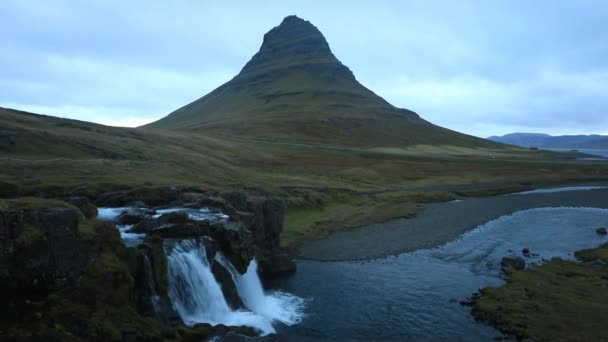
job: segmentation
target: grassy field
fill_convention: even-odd
[[[493,195],[539,184],[608,179],[608,164],[573,161],[569,155],[507,147],[496,150],[443,146],[432,148],[425,146],[404,148],[360,148],[257,141],[227,140],[209,137],[196,133],[119,128],[0,109],[0,135],[8,136],[15,144],[0,145],[0,196],[79,194],[94,197],[102,192],[118,189],[180,185],[191,186],[207,191],[236,190],[254,191],[260,189],[286,198],[289,204],[283,244],[289,245],[305,239],[322,237],[333,231],[415,214],[420,202],[448,200],[447,187],[456,184],[480,184],[478,189],[469,189],[460,195]]]
[[[608,341],[608,315],[608,293],[606,289],[608,285],[608,243],[598,248],[580,251],[575,254],[581,262],[554,260],[530,270],[513,272],[508,275],[507,284],[501,287],[483,289],[473,311],[477,318],[491,323],[504,332],[516,336],[520,339],[531,339],[537,341]]]

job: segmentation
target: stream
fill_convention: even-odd
[[[362,340],[487,341],[503,335],[492,328],[474,321],[468,308],[458,303],[482,287],[503,284],[500,268],[501,257],[508,255],[522,255],[522,248],[528,248],[537,256],[525,258],[528,265],[555,257],[572,259],[575,251],[600,245],[608,239],[595,233],[597,227],[608,226],[608,209],[557,207],[525,210],[491,221],[467,233],[460,238],[437,248],[420,250],[391,257],[362,262],[334,262],[298,261],[298,271],[294,276],[277,281],[273,285],[308,300],[306,311],[307,315],[301,324],[279,327],[279,332],[289,340]]]

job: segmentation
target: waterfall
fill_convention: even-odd
[[[279,321],[287,325],[291,325],[299,323],[303,317],[304,300],[291,294],[279,291],[274,291],[267,294],[264,291],[257,272],[257,261],[254,259],[251,261],[245,274],[241,275],[237,271],[219,251],[216,255],[216,260],[229,271],[236,284],[238,293],[247,308],[252,311],[272,321]]]
[[[253,261],[249,267],[247,274],[241,276],[228,261],[221,257],[221,264],[229,270],[237,285],[237,290],[244,301],[249,310],[232,310],[226,302],[220,285],[214,277],[202,240],[192,239],[178,241],[165,246],[168,261],[169,277],[169,296],[174,307],[186,325],[201,323],[250,326],[258,330],[264,335],[276,332],[271,324],[273,320],[279,320],[287,324],[294,324],[300,320],[303,301],[297,297],[285,294],[276,298],[290,298],[290,300],[276,300],[272,306],[267,304],[271,302],[262,291],[260,281],[257,275],[257,265]],[[298,308],[286,309],[277,307],[273,314],[271,308],[276,305],[298,305]],[[288,313],[287,317],[278,317],[284,313]]]
[[[146,253],[142,253],[144,260],[144,272],[145,279],[148,289],[150,296],[152,306],[156,317],[161,317],[161,311],[159,303],[160,298],[157,293],[154,278],[150,261]]]

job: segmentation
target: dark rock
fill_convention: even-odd
[[[76,210],[68,208],[40,208],[27,210],[15,209],[0,209],[0,281],[3,287],[22,290],[46,292],[64,287],[76,281],[88,263],[91,253],[90,244],[78,238],[78,223],[79,215]]]
[[[523,248],[522,250],[522,254],[526,257],[529,257],[530,256],[530,252],[529,248]]]
[[[278,251],[265,258],[261,259],[259,264],[263,266],[260,267],[262,275],[267,278],[295,273],[296,269],[296,265],[289,254],[283,250],[278,250]]]
[[[501,262],[501,266],[503,270],[513,269],[516,270],[521,270],[525,269],[525,261],[522,257],[516,256],[507,256],[502,258]]]
[[[87,197],[79,196],[70,196],[66,197],[61,197],[60,199],[66,202],[71,204],[76,207],[82,212],[85,217],[89,219],[97,217],[98,212],[96,207]]]
[[[237,270],[241,274],[245,273],[250,262],[255,255],[256,247],[253,243],[251,231],[238,222],[216,222],[211,223],[209,233],[211,237],[217,244],[224,255]]]
[[[164,224],[148,232],[153,235],[158,236],[162,238],[166,238],[181,239],[205,236],[209,236],[211,227],[208,221],[193,221],[186,224]]]
[[[228,270],[216,261],[217,260],[210,259],[212,271],[215,278],[221,286],[224,296],[227,302],[233,310],[241,309],[245,307],[237,291],[236,286],[232,277]]]
[[[237,211],[228,201],[223,198],[219,197],[205,197],[200,199],[196,203],[196,207],[209,207],[218,209],[232,218],[233,218]]]
[[[608,233],[607,229],[605,227],[601,227],[596,229],[596,233],[599,235],[607,235]]]
[[[245,193],[235,191],[231,191],[229,192],[223,192],[218,195],[221,199],[222,198],[228,202],[236,209],[240,211],[246,211],[247,209],[247,197]]]
[[[134,225],[146,219],[147,215],[141,212],[137,211],[133,211],[129,210],[122,213],[118,216],[117,221],[119,224],[124,225]]]
[[[188,222],[190,221],[188,214],[184,212],[179,211],[173,212],[163,214],[157,219],[160,224],[176,224],[176,225],[189,223]]]
[[[95,201],[95,205],[102,207],[121,207],[126,206],[131,203],[140,202],[145,204],[148,206],[154,206],[178,202],[180,193],[186,189],[175,187],[162,187],[158,188],[140,188],[127,191],[121,191],[109,192],[99,195]]]
[[[248,204],[248,209],[254,216],[254,220],[250,223],[250,227],[253,237],[254,243],[257,248],[256,256],[258,261],[260,275],[264,278],[268,278],[283,274],[291,273],[295,271],[295,264],[289,256],[289,254],[280,247],[280,235],[282,231],[284,219],[286,211],[286,203],[281,198],[273,197],[257,197],[250,200]]]

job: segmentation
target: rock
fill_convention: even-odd
[[[226,300],[230,307],[234,310],[241,309],[245,307],[237,291],[236,286],[232,277],[228,270],[225,268],[214,259],[208,259],[211,261],[212,271],[215,278],[221,286],[224,296]]]
[[[143,213],[142,212],[129,210],[122,213],[118,216],[117,221],[119,224],[124,225],[135,225],[140,222],[146,219],[147,215]]]
[[[607,229],[605,227],[601,227],[596,229],[596,233],[599,235],[607,235],[608,233]]]
[[[253,239],[251,231],[238,222],[223,222],[217,221],[210,224],[209,236],[217,243],[218,248],[236,269],[239,273],[244,274],[250,262],[253,258],[257,247],[253,243]]]
[[[82,196],[67,196],[69,197],[64,197],[58,198],[64,201],[71,204],[79,209],[87,219],[96,218],[98,213],[97,207],[86,197]]]
[[[503,270],[513,269],[516,270],[521,270],[525,269],[525,261],[522,257],[516,256],[507,256],[502,258],[501,262],[501,266]]]
[[[190,221],[188,214],[184,212],[177,211],[175,212],[171,212],[164,214],[163,214],[157,219],[158,221],[161,225],[166,224],[176,224],[176,225],[189,223],[188,222]]]
[[[78,226],[79,214],[75,209],[67,208],[55,208],[50,207],[33,209],[0,209],[0,283],[5,287],[27,291],[36,291],[44,293],[61,288],[76,281],[88,263],[91,253],[90,244],[78,238]]]
[[[223,192],[218,195],[221,199],[222,198],[228,202],[236,209],[240,211],[246,211],[247,209],[247,197],[245,193],[235,191],[231,191],[229,192]]]
[[[124,207],[131,203],[139,202],[151,206],[167,204],[178,201],[180,193],[185,190],[177,187],[156,187],[152,188],[139,188],[127,191],[121,191],[109,192],[99,195],[95,201],[95,205],[102,207]]]
[[[296,265],[289,254],[283,250],[278,250],[269,256],[260,259],[258,263],[260,270],[260,272],[264,278],[270,278],[294,273],[296,270]]]
[[[523,248],[522,250],[522,254],[526,257],[529,257],[530,256],[530,252],[529,248]]]
[[[286,211],[286,204],[281,198],[273,197],[257,197],[251,199],[248,203],[248,209],[254,216],[254,220],[249,223],[253,237],[254,243],[257,248],[256,256],[258,261],[260,275],[264,278],[270,278],[274,276],[295,272],[295,264],[289,256],[289,254],[280,247],[280,235],[282,231],[284,219]]]

